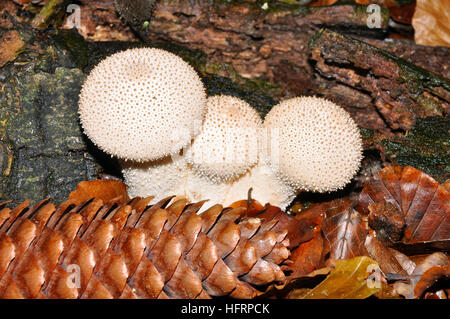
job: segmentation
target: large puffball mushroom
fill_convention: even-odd
[[[244,101],[236,97],[223,95],[212,96],[207,99],[207,109],[200,133],[194,140],[191,146],[187,151],[186,158],[191,167],[200,175],[208,178],[217,183],[230,181],[244,174],[258,162],[259,137],[262,127],[262,121],[259,115],[254,108]]]
[[[169,52],[154,48],[139,48],[126,50],[112,55],[100,62],[90,73],[83,85],[79,101],[79,111],[81,124],[87,136],[101,149],[107,153],[122,159],[141,162],[159,159],[178,152],[183,147],[189,144],[200,130],[206,107],[206,94],[201,80],[193,68],[179,57]]]
[[[348,113],[339,106],[323,98],[309,97],[296,97],[281,102],[272,108],[265,118],[263,126],[266,130],[266,148],[271,167],[281,178],[284,182],[298,190],[321,192],[334,191],[344,187],[358,171],[362,157],[362,142],[358,127]]]

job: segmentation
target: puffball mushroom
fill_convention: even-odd
[[[281,102],[272,108],[265,118],[263,126],[266,130],[267,138],[266,148],[271,167],[274,171],[285,183],[298,190],[321,192],[334,191],[344,187],[358,171],[362,157],[362,142],[358,127],[348,113],[339,106],[323,98],[311,97],[296,97]]]
[[[187,165],[184,157],[173,155],[157,160],[140,163],[125,161],[121,161],[122,172],[130,197],[144,197],[155,196],[155,200],[159,200],[172,195],[184,195],[186,191],[187,176],[188,172]]]
[[[233,187],[230,188],[223,200],[224,205],[231,204],[239,200],[247,198],[249,189],[252,189],[251,193],[251,197],[257,200],[263,204],[269,203],[282,209],[285,209],[297,195],[295,189],[284,183],[279,179],[277,177],[268,165],[259,162],[255,167],[253,167],[250,171],[233,183]]]
[[[169,52],[154,48],[138,48],[115,53],[100,62],[90,73],[83,85],[79,101],[79,112],[81,124],[86,135],[101,149],[107,153],[122,159],[141,162],[159,159],[178,152],[192,140],[199,132],[206,108],[206,93],[201,80],[193,68],[179,57]]]
[[[233,203],[225,201],[229,192],[233,190],[235,183],[239,180],[254,166],[258,163],[259,138],[262,128],[262,121],[256,110],[243,100],[232,96],[222,95],[210,96],[207,101],[207,109],[201,131],[196,137],[191,145],[186,151],[186,159],[189,171],[186,192],[186,196],[194,201],[206,199],[227,205]],[[248,188],[243,195],[247,197]]]
[[[225,182],[236,178],[245,173],[258,162],[259,137],[262,127],[262,121],[259,115],[254,108],[244,101],[236,97],[224,95],[211,96],[207,100],[207,109],[201,131],[195,139],[190,147],[187,151],[186,158],[188,162],[197,173],[207,177],[218,182]]]
[[[277,179],[276,175],[262,161],[260,157],[262,121],[257,112],[246,102],[235,97],[223,95],[209,97],[207,103],[207,110],[201,132],[194,140],[191,146],[186,153],[186,159],[189,164],[189,170],[186,196],[194,201],[206,199],[227,205],[247,197],[249,189],[252,188],[252,196],[262,202],[286,207],[295,196],[294,190]]]

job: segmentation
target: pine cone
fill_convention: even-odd
[[[13,209],[5,208],[6,202],[0,208],[0,298],[209,298],[215,296],[228,296],[236,298],[252,298],[260,294],[258,286],[283,281],[286,277],[278,265],[289,256],[287,230],[280,232],[274,230],[275,220],[266,221],[253,217],[247,217],[247,208],[225,208],[216,204],[200,214],[196,214],[205,202],[189,204],[185,199],[167,198],[149,207],[150,198],[134,198],[125,205],[94,199],[75,206],[67,202],[56,207],[46,199],[32,208],[25,202]],[[73,275],[79,274],[79,283]]]

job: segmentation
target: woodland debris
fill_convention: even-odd
[[[4,32],[0,39],[0,68],[7,63],[15,60],[17,56],[24,47],[25,43],[21,38],[20,34],[17,31],[12,30]]]
[[[450,80],[425,70],[375,47],[329,30],[322,30],[313,37],[310,44],[312,51],[312,59],[317,62],[316,69],[322,76],[335,79],[344,84],[368,92],[375,101],[375,105],[392,130],[400,129],[407,130],[413,126],[417,118],[448,115],[450,107]]]

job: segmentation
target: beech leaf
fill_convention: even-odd
[[[362,214],[377,213],[369,218],[371,225],[377,225],[385,229],[376,229],[378,234],[382,231],[383,237],[398,238],[400,242],[407,244],[431,242],[440,242],[442,247],[448,250],[450,234],[450,194],[448,190],[428,175],[412,167],[388,166],[377,173],[371,181],[365,184],[359,196],[356,208]],[[399,221],[392,218],[393,214],[383,214],[383,209],[374,209],[373,203],[386,203],[395,208],[404,216],[405,227],[400,227]],[[394,224],[396,220],[398,225]]]
[[[336,260],[334,270],[318,285],[314,288],[310,290],[305,294],[301,293],[301,299],[364,299],[372,295],[381,289],[381,284],[378,285],[371,277],[373,270],[377,269],[378,265],[375,261],[368,257],[364,256],[361,256],[350,259],[344,260]]]
[[[450,47],[450,1],[446,0],[435,0],[431,1],[427,0],[417,0],[415,11],[411,22],[415,32],[415,41],[417,44],[433,46],[445,46]]]
[[[366,251],[364,245],[368,231],[367,222],[351,205],[351,201],[347,201],[346,203],[331,208],[326,211],[326,218],[322,225],[322,229],[325,236],[330,245],[330,259],[346,259],[358,256],[365,255]]]

